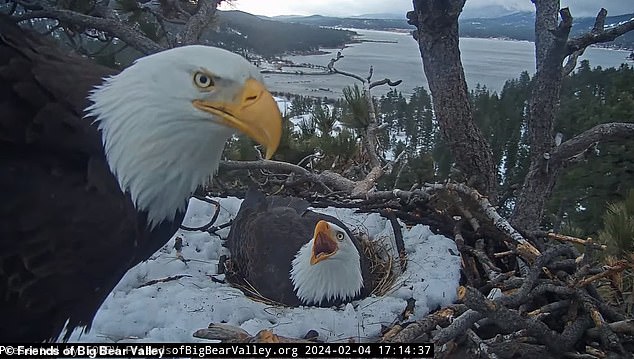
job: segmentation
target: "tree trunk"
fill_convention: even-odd
[[[439,122],[442,133],[452,153],[456,167],[467,177],[467,183],[473,186],[480,192],[490,198],[496,204],[497,172],[490,145],[474,122],[464,72],[460,57],[458,27],[458,19],[466,0],[414,0],[414,11],[408,13],[409,23],[418,27],[413,36],[418,42],[425,72],[432,96],[435,115]]]
[[[221,1],[219,0],[199,0],[197,12],[189,19],[182,34],[182,45],[190,45],[199,43],[199,38],[207,27],[216,13],[217,7]]]
[[[527,230],[536,230],[540,224],[546,202],[552,193],[561,165],[560,161],[550,161],[552,152],[555,148],[554,137],[554,125],[560,102],[560,91],[563,78],[563,61],[566,56],[566,44],[572,23],[572,19],[569,15],[565,17],[557,27],[557,13],[559,9],[559,0],[535,0],[536,18],[535,22],[537,70],[529,103],[528,124],[528,132],[530,148],[530,166],[520,194],[517,199],[511,219],[512,224],[519,228]],[[562,14],[569,14],[565,9]]]

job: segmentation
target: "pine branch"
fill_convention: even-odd
[[[51,18],[63,23],[70,24],[84,28],[88,28],[109,33],[146,55],[164,50],[164,47],[145,36],[140,32],[114,18],[102,18],[83,14],[69,10],[53,8],[41,2],[37,2],[30,5],[33,10],[13,17],[17,22],[22,21],[39,18]]]

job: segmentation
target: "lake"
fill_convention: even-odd
[[[414,87],[422,86],[428,88],[422,68],[422,62],[417,44],[410,34],[382,31],[353,29],[360,35],[360,40],[386,41],[390,43],[366,42],[352,44],[343,50],[344,57],[335,66],[340,70],[355,73],[366,78],[371,64],[374,68],[373,80],[387,79],[404,81],[396,88],[405,94],[411,94]],[[495,91],[500,91],[506,80],[518,77],[523,70],[532,74],[535,70],[534,46],[533,42],[496,39],[460,38],[460,45],[463,64],[468,85],[470,89],[480,83]],[[290,75],[264,74],[265,81],[272,91],[287,92],[315,96],[340,97],[344,87],[353,84],[356,80],[340,75]],[[580,59],[588,59],[591,66],[616,67],[625,62],[629,51],[594,48],[588,48]],[[323,55],[289,56],[285,58],[296,63],[309,63],[326,66],[339,49],[324,49],[335,52]],[[373,95],[381,95],[390,90],[388,86],[373,88]]]

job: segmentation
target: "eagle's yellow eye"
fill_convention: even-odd
[[[202,89],[206,89],[214,85],[214,84],[213,80],[211,76],[202,72],[196,72],[194,75],[194,82],[196,86]]]

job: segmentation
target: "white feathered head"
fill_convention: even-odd
[[[346,231],[335,224],[322,220],[316,224],[313,238],[306,244],[301,247],[293,261],[290,274],[297,296],[303,303],[320,305],[325,302],[334,301],[349,301],[359,295],[363,285],[363,280],[359,252]]]

